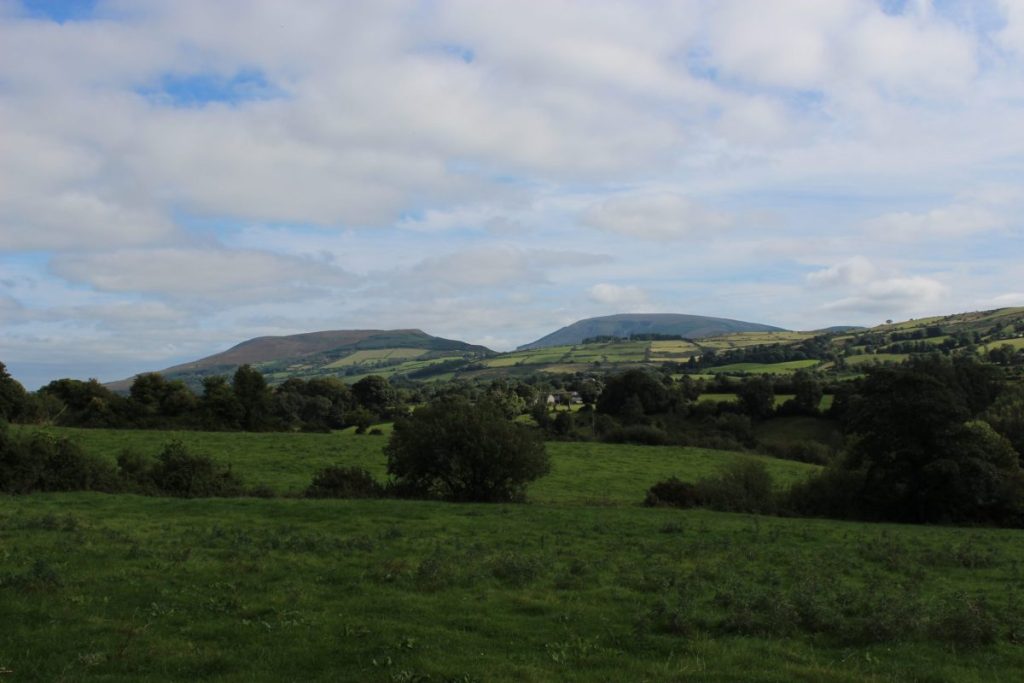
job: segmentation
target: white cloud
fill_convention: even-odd
[[[665,192],[647,194],[635,194],[614,196],[607,200],[593,206],[583,213],[582,220],[584,224],[597,229],[630,237],[663,241],[681,239],[694,235],[707,236],[728,228],[733,222],[726,214],[708,209],[682,195]]]
[[[923,276],[907,276],[881,270],[865,258],[858,256],[823,270],[810,273],[807,277],[808,284],[815,288],[833,288],[842,290],[848,296],[825,303],[822,308],[827,311],[862,313],[918,313],[930,310],[941,303],[949,292],[949,288],[938,280]]]
[[[639,287],[630,285],[625,286],[606,283],[599,283],[590,288],[589,293],[590,299],[595,302],[606,306],[628,308],[645,304],[648,298],[645,292]]]
[[[1012,292],[995,296],[990,301],[991,305],[999,307],[1009,307],[1024,306],[1024,292]]]
[[[897,241],[916,241],[932,239],[958,238],[1003,227],[1007,223],[1003,218],[984,208],[954,205],[946,208],[936,209],[923,213],[897,212],[884,215],[873,220],[868,224],[869,232],[879,238]]]
[[[551,271],[566,268],[586,267],[607,262],[608,258],[600,255],[577,252],[534,249],[524,249],[509,245],[495,245],[467,249],[437,257],[426,259],[406,273],[398,275],[387,287],[398,285],[425,292],[438,291],[458,291],[463,289],[491,288],[522,284],[545,284],[549,282]]]
[[[336,268],[312,260],[255,251],[228,250],[217,248],[163,248],[159,249],[127,249],[110,252],[58,255],[51,263],[52,272],[69,281],[87,284],[103,292],[139,292],[167,296],[201,306],[210,301],[232,302],[236,303],[283,300],[308,296],[311,289],[322,287],[340,287],[353,283],[352,277]]]
[[[936,12],[911,8],[901,15],[885,14],[878,5],[854,0],[780,0],[758,6],[756,12],[743,0],[716,3],[711,14],[711,49],[715,62],[734,76],[761,85],[804,90],[857,88],[866,86],[901,95],[941,95],[964,88],[977,71],[974,42],[966,34]]]
[[[806,278],[811,285],[827,287],[836,286],[860,286],[868,283],[877,276],[877,269],[869,260],[861,256],[855,256],[843,262],[822,270],[810,273]]]
[[[0,207],[0,248],[15,250],[54,249],[65,250],[166,242],[177,238],[177,230],[169,218],[152,208],[126,206],[105,201],[95,196],[72,191],[52,196],[11,198]]]

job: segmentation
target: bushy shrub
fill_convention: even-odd
[[[827,445],[818,442],[805,440],[784,444],[768,444],[765,448],[770,455],[777,458],[813,464],[826,465],[833,460],[833,452]]]
[[[316,498],[375,498],[383,496],[383,488],[367,470],[356,467],[348,467],[330,466],[319,471],[315,474],[312,482],[305,492],[305,497]]]
[[[116,471],[109,463],[91,454],[85,452],[75,443],[65,438],[55,438],[38,432],[30,438],[28,447],[32,457],[41,458],[43,462],[41,473],[36,490],[45,491],[97,491],[114,492],[119,488]]]
[[[603,440],[610,443],[627,443],[645,445],[666,445],[672,442],[669,436],[664,430],[651,425],[631,424],[611,430],[603,436]]]
[[[720,475],[701,479],[693,484],[681,481],[674,477],[657,483],[648,490],[644,504],[650,506],[664,505],[683,508],[694,507],[706,507],[721,511],[758,513],[763,514],[775,512],[777,504],[771,476],[763,464],[754,460],[742,460],[729,464]]]
[[[675,476],[655,484],[649,488],[643,504],[650,507],[663,506],[686,508],[698,506],[700,502],[695,484],[681,481]]]
[[[125,489],[131,492],[147,495],[155,495],[158,491],[151,474],[157,461],[150,457],[131,449],[124,449],[117,457],[117,466],[119,476]]]
[[[835,467],[829,467],[792,486],[784,497],[782,507],[786,512],[802,516],[816,516],[843,519],[861,518],[864,514],[859,503],[865,480],[863,472]]]
[[[699,480],[696,484],[697,495],[702,504],[713,509],[723,511],[769,514],[775,510],[776,504],[772,478],[764,464],[755,460],[739,460],[728,465],[720,475]]]
[[[27,437],[17,438],[8,431],[5,425],[0,425],[0,492],[22,494],[37,491],[65,491],[88,490],[113,492],[119,488],[115,469],[104,461],[82,451],[78,445],[67,439],[54,437],[41,433],[34,433]]]
[[[754,446],[756,443],[754,436],[750,417],[742,414],[725,412],[717,416],[713,421],[714,428],[718,433],[726,435],[734,440],[747,446]]]
[[[200,497],[228,497],[241,495],[243,488],[240,478],[228,468],[220,466],[207,456],[190,453],[181,442],[175,441],[165,446],[151,470],[150,475],[154,484],[160,492],[166,495],[189,498]]]

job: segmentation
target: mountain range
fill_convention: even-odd
[[[168,379],[179,379],[198,391],[205,376],[230,375],[242,364],[253,365],[274,385],[290,378],[336,377],[351,383],[369,375],[408,380],[489,379],[529,376],[539,372],[559,374],[673,365],[677,368],[718,355],[711,372],[791,372],[801,367],[854,372],[865,363],[898,362],[912,354],[937,351],[987,354],[996,347],[1024,353],[1024,307],[936,316],[866,328],[843,325],[799,333],[764,324],[704,316],[677,314],[624,314],[583,319],[506,353],[497,353],[484,346],[432,336],[418,329],[380,330],[338,330],[253,338],[219,353],[159,371]],[[134,377],[106,385],[115,390],[128,391]]]

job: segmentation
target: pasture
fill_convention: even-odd
[[[49,432],[75,440],[88,452],[113,462],[122,451],[129,450],[154,457],[169,441],[180,441],[193,452],[209,455],[232,468],[250,486],[266,487],[280,495],[298,494],[309,484],[315,472],[330,465],[364,468],[380,480],[386,479],[386,460],[383,450],[391,426],[381,424],[383,435],[356,434],[352,428],[331,434],[256,433],[50,428]],[[802,478],[815,468],[801,463],[717,450],[664,446],[655,447],[581,442],[549,442],[547,447],[552,463],[552,474],[534,484],[529,491],[530,499],[546,503],[592,502],[604,505],[633,505],[642,501],[646,489],[657,481],[673,476],[691,480],[707,476],[735,461],[755,458],[764,463],[779,484],[787,484]]]
[[[560,504],[496,506],[397,501],[179,500],[93,494],[54,494],[0,499],[0,668],[17,680],[167,681],[171,680],[560,681],[653,680],[837,681],[892,680],[1017,681],[1024,673],[1019,585],[1024,551],[1018,532],[869,525],[686,511]]]
[[[384,349],[369,349],[357,350],[346,356],[325,366],[327,368],[346,367],[354,365],[371,364],[376,361],[389,360],[411,360],[426,354],[429,350],[414,348],[386,348]]]
[[[853,366],[891,363],[899,363],[909,358],[909,354],[881,353],[873,354],[858,354],[847,356],[844,360],[847,365]]]
[[[702,449],[552,442],[552,473],[531,486],[527,505],[485,505],[393,500],[221,499],[190,500],[82,493],[0,497],[0,678],[13,681],[603,681],[890,681],[1016,681],[1024,677],[1024,550],[1020,531],[886,525],[644,508],[638,504],[650,483],[673,474],[688,480],[712,473],[731,460],[760,457]],[[152,453],[173,437],[232,466],[250,484],[264,483],[281,493],[301,490],[317,468],[334,463],[360,465],[381,476],[385,438],[351,434],[254,434],[66,430],[56,432],[80,441],[87,450],[112,459],[124,447]],[[781,487],[814,471],[809,465],[762,458]],[[792,422],[785,429],[808,433],[822,426]]]
[[[791,374],[801,369],[810,369],[820,365],[822,361],[814,359],[808,359],[773,363],[735,363],[707,368],[706,372],[713,374],[722,373],[755,374]]]

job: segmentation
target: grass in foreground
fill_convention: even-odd
[[[0,499],[0,668],[13,672],[11,680],[163,681],[167,680],[566,681],[604,680],[831,681],[887,680],[1018,681],[1024,674],[1024,627],[1019,606],[1024,550],[1018,531],[908,527],[765,518],[705,512],[553,505],[489,506],[398,501],[184,500],[62,493]]]

